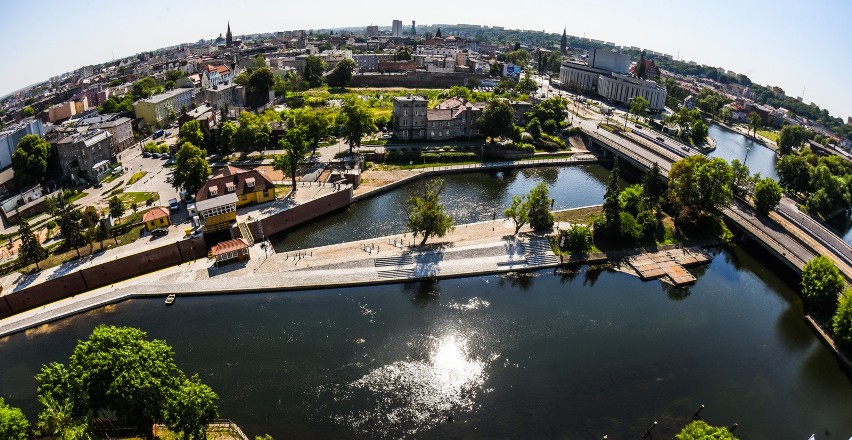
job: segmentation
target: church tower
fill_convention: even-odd
[[[567,55],[567,35],[566,30],[567,32],[567,27],[563,29],[563,33],[560,44],[560,51],[561,51],[563,55]]]
[[[226,47],[231,47],[233,43],[232,34],[230,28],[229,21],[228,24],[226,34]]]

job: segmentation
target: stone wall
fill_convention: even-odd
[[[311,201],[280,212],[251,223],[248,225],[257,241],[315,219],[332,212],[348,207],[352,201],[352,187],[344,189]]]
[[[424,72],[418,71],[405,74],[371,75],[355,75],[353,78],[353,86],[360,87],[397,87],[420,88],[448,88],[454,86],[470,85],[474,80],[478,81],[487,78],[487,75],[477,74],[455,73],[442,73]]]
[[[0,318],[34,308],[93,289],[105,286],[116,282],[206,256],[206,248],[203,237],[188,238],[172,244],[148,250],[69,273],[64,276],[46,281],[3,296],[3,304],[0,308]]]

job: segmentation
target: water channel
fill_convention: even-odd
[[[675,289],[617,272],[581,268],[574,272],[537,271],[528,276],[503,275],[370,287],[182,298],[172,307],[163,307],[161,298],[132,300],[76,316],[0,340],[0,395],[34,419],[38,411],[34,376],[43,363],[67,360],[75,344],[99,324],[134,325],[174,346],[178,365],[189,374],[197,373],[220,395],[220,414],[237,422],[250,437],[268,432],[276,438],[555,438],[639,438],[654,419],[660,423],[654,434],[668,439],[702,403],[707,406],[702,415],[708,422],[723,425],[739,423],[738,434],[743,438],[848,438],[852,432],[852,382],[802,320],[802,306],[790,279],[759,250],[748,252],[736,246],[717,250],[712,264],[692,270],[699,282],[689,289]],[[556,208],[601,203],[607,171],[600,165],[447,176],[444,196],[458,222],[487,220],[515,194],[521,194],[542,180],[551,185]],[[277,246],[283,249],[376,236],[402,230],[400,204],[413,189],[406,186],[372,199],[280,239]]]

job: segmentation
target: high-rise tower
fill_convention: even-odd
[[[412,20],[411,35],[413,38],[416,34],[416,29],[415,22],[416,21]]]

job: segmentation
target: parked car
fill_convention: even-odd
[[[168,229],[164,228],[157,228],[159,229],[154,229],[151,233],[154,238],[162,237],[168,235]]]
[[[147,158],[151,157],[151,153],[147,151],[144,151],[142,154],[143,157]]]
[[[392,135],[390,134],[383,134],[378,138],[383,139],[391,139]]]
[[[661,136],[657,136],[656,139],[657,140],[661,142],[663,142],[666,140]]]
[[[158,153],[153,153],[152,152],[151,157],[157,159],[160,157],[160,154]]]
[[[687,146],[683,146],[681,147],[682,149],[683,150],[687,152],[691,151],[690,150]]]
[[[178,201],[176,198],[172,198],[174,199],[169,200],[169,208],[171,213],[177,213],[179,210],[179,206]]]

